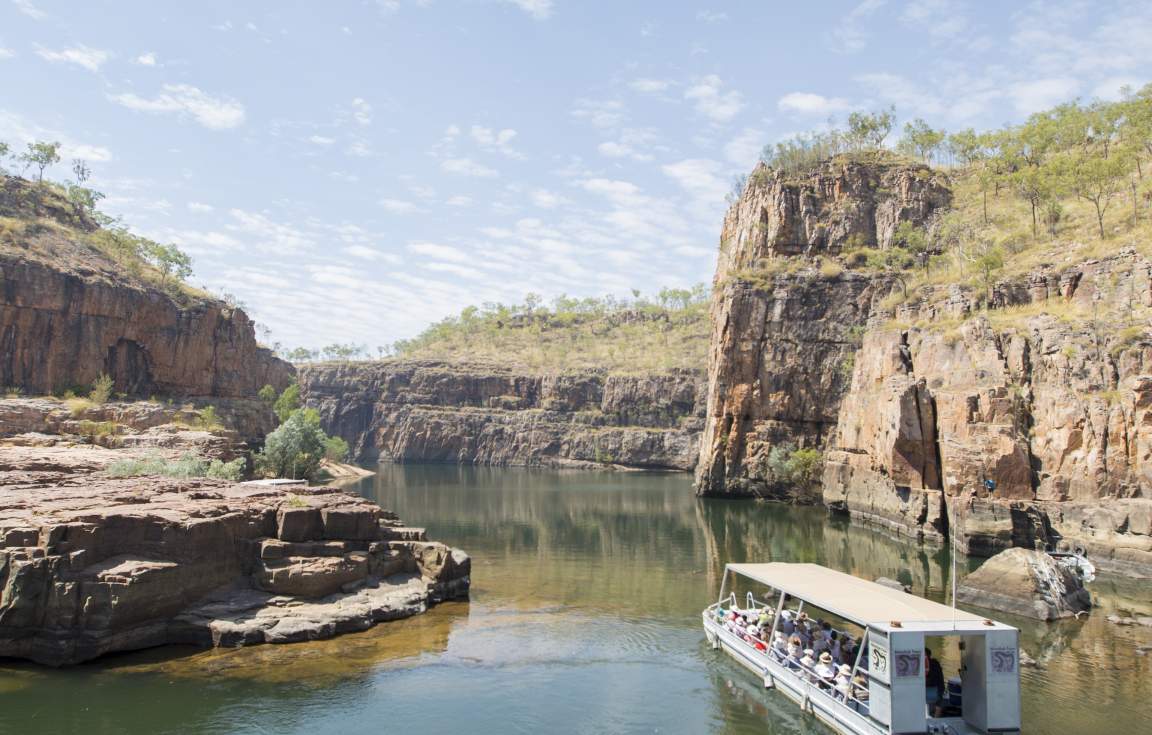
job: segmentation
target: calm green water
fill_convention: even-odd
[[[472,601],[439,606],[425,616],[326,642],[209,653],[167,649],[120,656],[62,672],[0,664],[0,733],[617,733],[825,733],[780,696],[762,690],[748,673],[703,644],[697,613],[716,596],[723,562],[750,560],[813,561],[866,576],[886,575],[912,585],[916,592],[940,599],[947,581],[947,557],[831,520],[818,510],[739,502],[698,502],[683,475],[494,470],[448,466],[386,466],[358,488],[411,523],[428,527],[431,537],[464,547],[474,557]],[[1152,716],[1152,657],[1135,655],[1134,648],[1152,643],[1152,629],[1109,626],[1103,619],[1110,611],[1152,612],[1148,583],[1104,579],[1094,589],[1102,606],[1089,621],[1045,625],[999,617],[1024,628],[1023,648],[1045,667],[1023,671],[1026,733],[1148,732]]]

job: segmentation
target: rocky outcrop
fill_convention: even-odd
[[[793,256],[833,254],[857,247],[886,248],[899,222],[923,225],[952,200],[949,189],[927,167],[883,162],[863,163],[839,159],[798,180],[759,166],[725,218],[714,285],[706,419],[697,471],[697,491],[706,495],[761,495],[773,491],[764,463],[772,446],[820,447],[833,427],[852,372],[852,359],[874,305],[892,290],[891,278],[838,271],[822,273],[811,267],[790,273],[779,265]]]
[[[1152,512],[1148,405],[1152,405],[1152,342],[1143,326],[1096,322],[1092,314],[1115,313],[1117,299],[1134,300],[1126,309],[1152,304],[1152,263],[1129,251],[1102,260],[1043,270],[1019,283],[999,283],[987,314],[975,316],[977,295],[959,288],[939,289],[902,308],[894,321],[873,324],[856,356],[851,386],[826,454],[823,497],[827,505],[901,534],[940,540],[949,528],[963,551],[987,555],[1015,545],[1031,548],[1084,547],[1103,570],[1152,573]]]
[[[368,628],[376,623],[418,613],[437,601],[467,595],[471,562],[463,552],[424,540],[421,531],[402,528],[395,516],[364,499],[333,489],[269,483],[237,484],[206,480],[177,481],[159,478],[44,480],[27,471],[14,476],[0,472],[0,657],[19,657],[54,666],[78,663],[107,653],[173,643],[230,646],[310,640]]]
[[[115,379],[115,392],[140,397],[154,395],[236,397],[252,397],[266,383],[281,389],[292,382],[292,367],[256,343],[253,325],[245,313],[211,297],[161,288],[133,274],[131,269],[112,260],[90,242],[97,228],[58,195],[16,177],[0,177],[0,212],[21,219],[23,230],[0,237],[0,386],[19,388],[28,394],[47,394],[90,384],[103,372]],[[47,226],[36,217],[52,220]]]
[[[1074,616],[1091,610],[1092,604],[1091,596],[1075,573],[1045,553],[1021,548],[1013,548],[999,553],[986,561],[974,572],[965,577],[957,589],[957,598],[960,603],[998,610],[1017,615],[1046,621]]]
[[[683,370],[644,376],[614,375],[601,371],[556,375],[532,375],[505,366],[454,364],[432,361],[385,361],[302,366],[300,374],[304,404],[319,411],[325,431],[343,437],[361,461],[425,461],[513,466],[550,466],[573,467],[616,466],[690,470],[695,463],[700,424],[702,377],[696,372]]]

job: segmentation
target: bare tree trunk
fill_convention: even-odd
[[[1036,239],[1038,235],[1037,224],[1037,202],[1034,198],[1030,200],[1032,216],[1032,230],[1034,239]]]
[[[1138,211],[1137,185],[1133,181],[1130,185],[1132,195],[1133,211],[1133,226],[1137,224],[1139,218]]]
[[[1103,223],[1103,212],[1100,205],[1099,200],[1096,200],[1093,202],[1097,213],[1099,230],[1101,238],[1104,239],[1105,235]]]
[[[982,190],[983,206],[983,214],[984,224],[987,225],[989,220],[988,221],[987,194],[987,190],[986,188]]]

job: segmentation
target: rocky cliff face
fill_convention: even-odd
[[[1088,548],[1102,567],[1130,571],[1152,568],[1152,504],[1149,500],[1152,415],[1152,343],[1145,324],[1119,325],[1092,317],[1117,299],[1152,305],[1152,263],[1130,251],[1104,259],[1041,271],[1024,280],[998,284],[987,313],[974,316],[976,295],[958,287],[940,289],[899,310],[896,321],[877,321],[857,354],[852,382],[828,449],[823,494],[826,504],[903,534],[940,539],[949,528],[963,549],[985,555],[1012,546],[1078,545]],[[985,479],[996,483],[992,492],[985,488]]]
[[[346,439],[359,460],[425,461],[497,465],[594,467],[607,465],[690,470],[695,463],[700,425],[702,376],[692,370],[645,376],[613,375],[595,371],[573,375],[529,375],[506,367],[487,365],[456,365],[431,361],[388,361],[382,362],[308,365],[299,370],[304,403],[320,412],[324,429]]]
[[[45,394],[91,384],[101,372],[115,378],[115,391],[134,396],[164,395],[238,397],[251,396],[266,383],[282,389],[292,381],[292,367],[256,344],[253,326],[246,314],[215,299],[173,295],[134,275],[86,241],[97,227],[75,211],[61,198],[32,188],[31,183],[12,177],[0,177],[0,214],[20,226],[0,235],[0,385],[21,388],[25,393]]]
[[[707,495],[771,494],[775,490],[764,465],[772,446],[821,446],[834,425],[852,370],[852,358],[874,304],[891,291],[890,279],[851,273],[822,274],[810,267],[789,273],[779,266],[793,256],[838,253],[849,247],[886,247],[898,223],[924,224],[951,200],[948,188],[925,167],[833,162],[807,177],[792,179],[758,166],[745,191],[725,217],[714,287],[706,420],[697,469],[697,491]]]
[[[64,483],[26,473],[0,476],[0,656],[24,658],[53,666],[73,664],[111,652],[175,643],[209,646],[232,646],[312,640],[365,629],[381,621],[417,614],[438,601],[467,594],[471,562],[463,552],[423,540],[422,530],[403,528],[394,515],[365,500],[334,489],[152,478],[116,480],[87,477]]]
[[[1082,546],[1103,569],[1152,575],[1152,514],[1149,428],[1152,424],[1152,339],[1143,309],[1152,305],[1152,263],[1130,250],[1087,262],[1042,267],[1032,275],[995,284],[990,291],[959,285],[922,288],[913,302],[893,309],[883,299],[898,286],[891,276],[817,268],[806,255],[842,252],[849,242],[881,248],[900,220],[924,226],[950,199],[944,183],[922,170],[883,165],[868,174],[857,167],[833,165],[798,183],[761,171],[726,217],[715,286],[707,413],[697,474],[698,491],[711,495],[774,494],[767,454],[776,446],[808,446],[824,450],[823,481],[789,499],[814,501],[900,535],[939,542],[952,537],[968,553],[988,555],[1009,547]]]

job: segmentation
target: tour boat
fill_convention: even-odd
[[[775,563],[726,564],[719,599],[702,612],[706,640],[763,679],[764,687],[778,690],[838,733],[886,735],[921,733],[948,733],[954,735],[984,735],[1021,732],[1018,632],[1017,628],[815,564]],[[846,685],[834,686],[807,665],[775,647],[776,634],[790,629],[807,616],[824,618],[843,642],[847,633],[857,643]],[[962,664],[959,677],[947,678],[943,699],[930,708],[926,701],[925,637],[958,639]],[[763,621],[764,630],[752,635],[731,617],[733,612]],[[743,581],[743,598],[736,590]],[[728,593],[729,577],[735,577]]]

